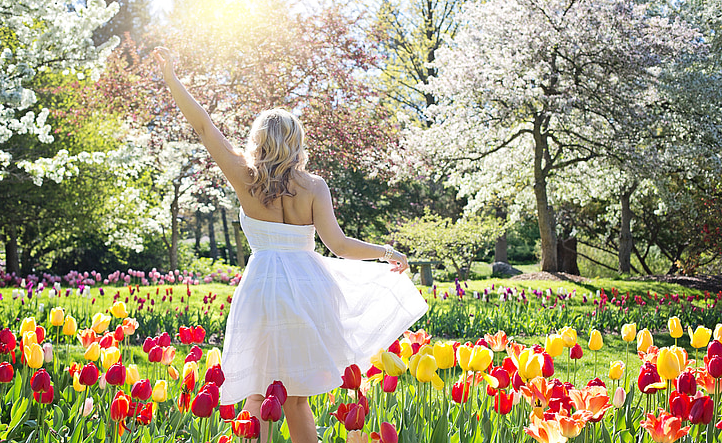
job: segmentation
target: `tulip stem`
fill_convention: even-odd
[[[270,421],[269,419],[269,428],[267,440],[267,443],[270,443],[272,438],[273,428],[273,421]]]
[[[628,385],[628,378],[629,366],[628,362],[629,356],[628,348],[630,343],[625,341],[626,345],[625,350],[625,366],[624,377],[625,375],[624,382],[624,387],[625,391],[629,392]]]

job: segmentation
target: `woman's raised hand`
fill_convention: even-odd
[[[158,63],[160,67],[164,77],[167,80],[175,76],[173,65],[172,57],[169,49],[165,47],[158,46],[153,51],[153,56]]]
[[[403,273],[409,267],[406,255],[400,252],[393,250],[392,256],[388,259],[388,263],[392,264],[393,266],[391,270],[393,272]]]

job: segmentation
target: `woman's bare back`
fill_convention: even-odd
[[[322,179],[318,176],[302,171],[297,171],[289,182],[289,189],[295,196],[282,196],[267,207],[263,205],[260,199],[250,195],[247,189],[238,192],[244,213],[248,216],[259,220],[296,225],[314,225],[313,204],[317,196]]]

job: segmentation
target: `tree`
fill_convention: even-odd
[[[625,155],[639,145],[638,135],[651,126],[646,108],[654,99],[655,73],[685,53],[692,53],[700,48],[696,33],[682,23],[652,16],[645,6],[614,0],[598,2],[549,0],[543,1],[517,0],[474,3],[465,8],[465,22],[450,48],[437,52],[438,78],[430,82],[429,89],[441,99],[430,115],[437,123],[426,131],[415,131],[428,148],[424,154],[454,169],[466,171],[467,180],[475,180],[474,165],[487,156],[492,163],[507,164],[513,160],[517,169],[526,164],[534,196],[542,247],[542,270],[557,271],[557,221],[548,189],[552,181],[560,179],[567,168],[603,155]]]
[[[149,0],[116,0],[118,7],[118,12],[106,23],[95,31],[93,37],[96,43],[105,41],[114,36],[123,38],[126,34],[135,41],[139,41],[142,36],[146,32],[151,21],[150,13],[151,3]]]

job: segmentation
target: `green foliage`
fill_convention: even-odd
[[[427,210],[424,216],[413,219],[401,225],[394,234],[394,238],[402,248],[408,251],[413,258],[423,260],[441,260],[446,267],[455,269],[459,279],[465,279],[475,258],[486,249],[491,248],[495,240],[502,231],[500,224],[493,218],[474,216],[459,219],[455,222],[449,218],[444,218]]]

